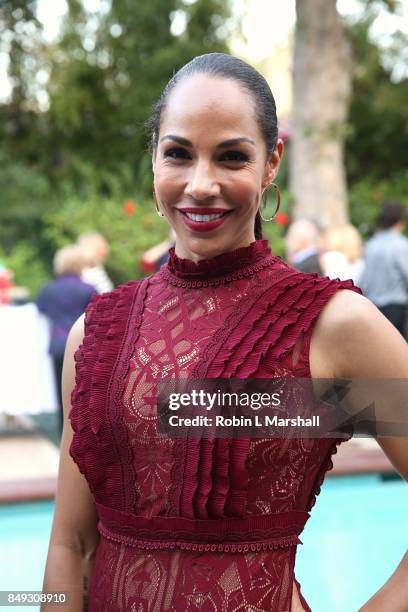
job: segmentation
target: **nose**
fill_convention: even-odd
[[[198,201],[203,200],[207,200],[219,196],[220,192],[220,186],[211,163],[203,160],[204,161],[198,161],[191,170],[191,174],[190,179],[185,188],[185,194]]]

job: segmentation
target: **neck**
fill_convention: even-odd
[[[231,244],[217,245],[212,246],[205,243],[208,241],[202,240],[196,241],[199,243],[196,248],[195,244],[191,245],[186,245],[176,239],[175,248],[174,246],[175,254],[180,258],[187,259],[195,263],[213,258],[224,253],[230,252],[243,247],[248,247],[256,240],[254,235],[239,241],[237,241]]]

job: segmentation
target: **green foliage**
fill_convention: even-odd
[[[372,233],[376,226],[376,221],[381,205],[388,200],[396,200],[402,202],[407,208],[407,217],[408,215],[408,193],[407,189],[408,181],[408,170],[403,170],[385,179],[376,180],[371,178],[364,178],[354,183],[349,192],[349,200],[351,221],[359,229],[365,238]]]
[[[1,104],[0,123],[0,242],[8,259],[18,270],[19,282],[36,289],[45,276],[52,277],[52,258],[56,248],[74,239],[83,231],[93,229],[101,231],[108,239],[112,248],[108,269],[115,281],[120,282],[140,275],[139,262],[143,251],[167,236],[167,227],[157,216],[148,198],[151,193],[151,160],[147,153],[143,125],[167,81],[174,71],[195,55],[211,51],[228,51],[227,40],[231,30],[230,0],[198,0],[186,3],[181,0],[151,0],[147,2],[117,0],[105,5],[107,12],[88,13],[82,0],[68,0],[68,11],[64,19],[61,40],[47,45],[40,39],[41,27],[35,17],[36,0],[3,0],[0,4],[0,27],[8,33],[0,42],[0,49],[10,56],[10,72],[14,86],[10,103]],[[36,96],[39,86],[36,77],[40,68],[50,74],[45,86],[49,100],[49,108],[40,109]],[[126,217],[123,212],[124,194],[143,194],[135,198],[138,205],[135,215]],[[171,25],[176,17],[185,23],[184,32],[172,33]],[[38,273],[33,268],[35,259],[38,263]]]
[[[146,140],[143,125],[170,76],[195,55],[210,51],[227,51],[226,38],[229,31],[219,25],[228,21],[229,5],[228,0],[198,0],[190,5],[178,0],[151,0],[147,2],[136,2],[128,0],[114,0],[107,15],[89,15],[78,0],[71,0],[64,26],[64,35],[59,45],[59,53],[54,56],[48,90],[50,98],[49,116],[56,164],[50,170],[54,176],[73,176],[76,181],[81,181],[74,168],[86,161],[96,165],[101,172],[120,173],[120,167],[126,165],[132,169],[132,179],[137,182],[137,189],[147,194],[151,189],[150,173],[146,173]],[[171,33],[171,24],[176,17],[185,22],[185,31],[176,36]]]
[[[364,20],[349,26],[349,30],[354,48],[355,66],[352,97],[349,114],[349,127],[346,143],[346,167],[349,183],[359,182],[366,178],[372,181],[384,180],[402,169],[406,151],[408,116],[408,80],[392,81],[391,64],[387,59],[387,54],[369,40],[369,30],[377,12],[368,10]],[[402,62],[407,40],[406,35],[404,40],[400,37],[394,37],[394,45],[387,53],[393,55],[395,61]]]
[[[10,100],[0,105],[0,252],[15,273],[16,283],[28,286],[34,295],[45,281],[52,277],[52,259],[56,248],[75,240],[83,231],[98,230],[106,236],[112,248],[107,268],[116,283],[140,276],[139,262],[143,251],[167,236],[167,225],[157,217],[151,199],[151,160],[147,153],[143,125],[169,77],[182,65],[196,55],[213,51],[228,51],[228,41],[236,26],[231,17],[231,0],[148,0],[115,0],[103,4],[108,9],[97,14],[87,12],[83,0],[69,0],[61,40],[51,44],[41,41],[41,26],[35,18],[36,0],[1,0],[0,5],[1,51],[10,57],[9,73],[14,85]],[[400,199],[407,203],[407,174],[401,170],[408,122],[407,82],[393,80],[392,69],[401,59],[405,42],[402,35],[395,36],[385,63],[384,52],[369,40],[368,31],[378,9],[378,2],[367,2],[366,19],[349,27],[355,51],[356,67],[346,142],[346,166],[350,189],[351,220],[366,234],[373,226],[379,205],[385,198]],[[264,235],[269,238],[275,254],[282,255],[285,225],[264,222]],[[287,166],[283,163],[278,182],[283,188],[281,212],[290,214],[291,200],[287,191]],[[37,94],[44,87],[49,96],[49,108],[39,105]],[[136,203],[136,211],[127,217],[122,206],[128,198]],[[36,78],[40,69],[49,73],[49,81],[41,86]],[[275,199],[272,193],[265,215],[270,216],[274,211]],[[398,5],[394,0],[387,0],[388,5]]]
[[[52,195],[50,185],[46,177],[37,170],[21,161],[13,161],[7,157],[4,151],[0,150],[0,191],[1,195],[0,206],[0,244],[7,254],[22,238],[37,251],[43,246],[41,241],[42,229],[41,215],[45,210]]]
[[[4,252],[0,251],[0,257],[5,266],[12,271],[14,276],[13,281],[16,286],[25,286],[29,291],[31,298],[35,297],[41,288],[50,278],[49,274],[40,258],[38,251],[33,246],[22,240],[15,245],[8,255]]]
[[[111,252],[106,267],[115,284],[121,283],[142,276],[140,265],[141,258],[145,250],[167,238],[168,226],[157,215],[152,201],[135,198],[125,200],[105,197],[96,194],[84,199],[72,197],[63,202],[54,210],[47,213],[44,218],[46,225],[45,234],[50,242],[60,247],[77,240],[79,235],[86,232],[97,231],[103,234],[111,247]]]

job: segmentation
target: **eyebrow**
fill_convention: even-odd
[[[238,145],[244,142],[256,146],[254,141],[247,137],[239,137],[237,138],[229,139],[217,145],[217,148],[222,148],[222,149]],[[171,140],[183,146],[192,147],[192,142],[185,138],[170,134],[165,136],[160,139],[160,142],[167,140]]]

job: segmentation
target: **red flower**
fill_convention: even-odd
[[[125,201],[124,206],[123,204],[123,209],[126,216],[131,216],[135,213],[137,208],[135,203],[134,202],[129,200],[130,201]]]
[[[275,217],[277,225],[285,226],[288,225],[289,221],[289,217],[287,213],[282,212],[278,212]]]

